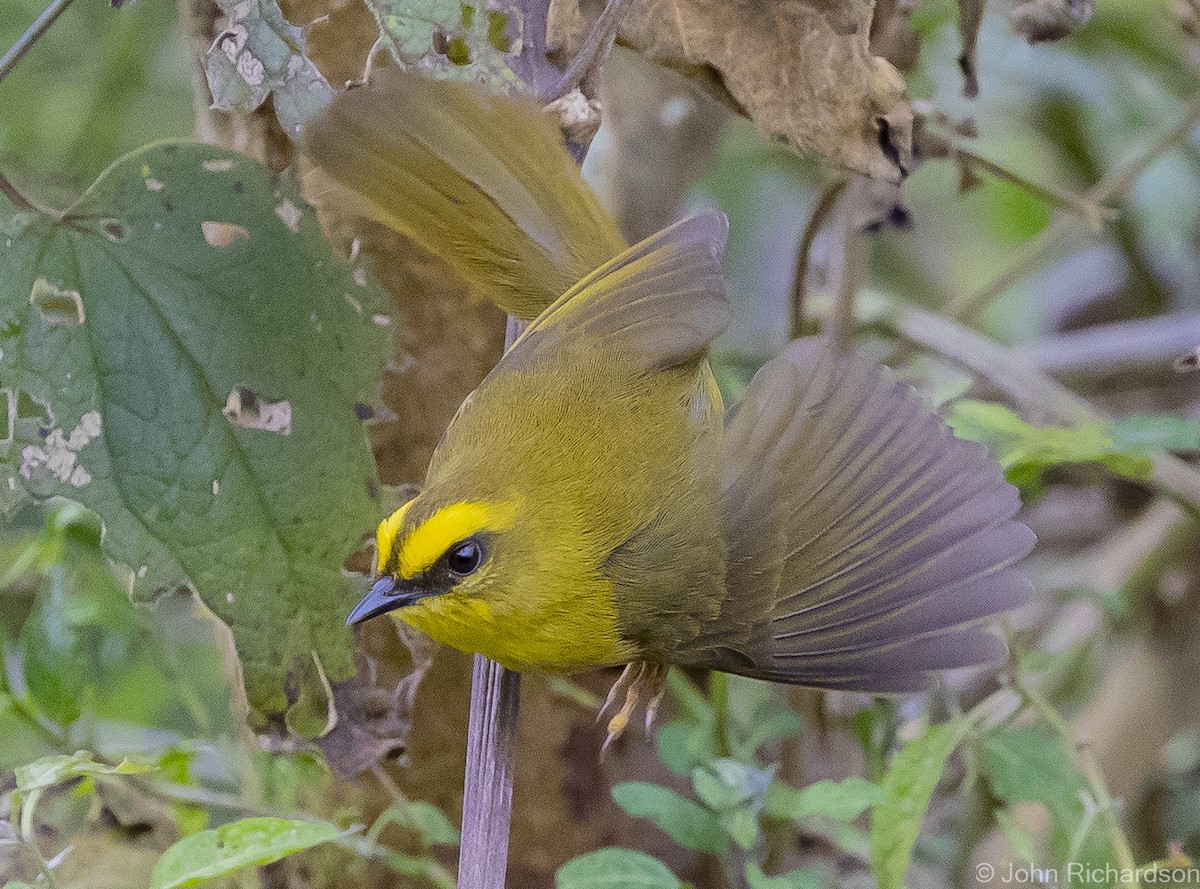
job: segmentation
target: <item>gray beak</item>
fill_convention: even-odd
[[[410,585],[391,577],[384,577],[377,581],[368,593],[352,610],[347,620],[347,625],[353,625],[413,603],[422,598],[421,592]]]

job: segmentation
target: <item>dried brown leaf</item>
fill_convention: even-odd
[[[986,0],[958,0],[959,17],[958,22],[962,46],[958,60],[964,79],[964,95],[973,99],[979,92],[976,64],[977,60],[977,40],[985,9]]]
[[[1009,15],[1014,29],[1031,44],[1062,39],[1088,22],[1094,12],[1095,0],[1029,0],[1014,6]]]
[[[760,129],[799,150],[820,153],[855,171],[877,178],[897,181],[907,172],[911,156],[913,114],[903,78],[891,63],[871,52],[870,39],[874,3],[864,0],[629,0],[617,40],[658,62],[693,76],[715,95],[752,119]],[[579,0],[551,0],[552,37],[568,53],[578,50],[580,30],[572,25]]]

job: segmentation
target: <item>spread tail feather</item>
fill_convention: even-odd
[[[307,178],[306,189],[315,201],[343,212],[368,218],[406,235],[447,262],[480,293],[519,318],[532,319],[582,277],[623,250],[626,245],[612,217],[604,211],[562,143],[556,124],[529,101],[495,95],[474,84],[435,80],[412,73],[382,71],[368,87],[349,90],[337,97],[305,128],[301,144],[321,169]]]
[[[1033,548],[1033,532],[1012,519],[1020,505],[1017,493],[979,445],[954,438],[947,426],[886,370],[815,340],[800,340],[758,372],[742,401],[727,414],[722,502],[724,531],[729,551],[726,600],[719,618],[695,644],[691,659],[700,665],[776,681],[821,687],[880,692],[918,690],[929,686],[932,671],[997,662],[1005,656],[1003,643],[980,626],[990,617],[1024,603],[1030,591],[1028,581],[1011,566]]]

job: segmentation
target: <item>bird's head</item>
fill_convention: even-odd
[[[434,492],[427,492],[403,505],[379,525],[377,532],[377,582],[352,611],[346,623],[355,624],[396,609],[411,609],[413,613],[401,617],[433,617],[429,612],[461,611],[465,608],[473,612],[487,611],[490,593],[496,590],[503,572],[509,540],[519,509],[519,502],[509,499],[470,500],[438,498]],[[457,614],[459,621],[467,615]]]

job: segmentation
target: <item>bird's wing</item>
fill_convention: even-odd
[[[928,686],[931,671],[994,662],[1004,655],[1003,643],[980,626],[989,617],[1024,603],[1030,591],[1028,581],[1012,567],[1035,543],[1031,530],[1012,519],[1019,506],[1018,494],[979,445],[954,438],[948,427],[885,369],[813,340],[800,340],[762,369],[727,422],[722,507],[728,549],[727,596],[719,621],[695,645],[694,660],[716,668],[779,681],[823,687],[876,691],[916,690]]]
[[[564,147],[555,123],[529,101],[495,95],[475,85],[384,70],[367,87],[348,90],[334,99],[304,130],[301,143],[322,172],[305,184],[319,203],[371,219],[405,235],[442,258],[482,294],[518,317],[532,319],[582,277],[627,247],[612,217],[604,211]]]
[[[497,371],[542,360],[556,350],[581,345],[650,371],[682,365],[703,358],[713,340],[729,326],[730,312],[721,265],[728,225],[724,214],[710,213],[683,220],[638,243],[582,279],[534,320],[497,367]]]

